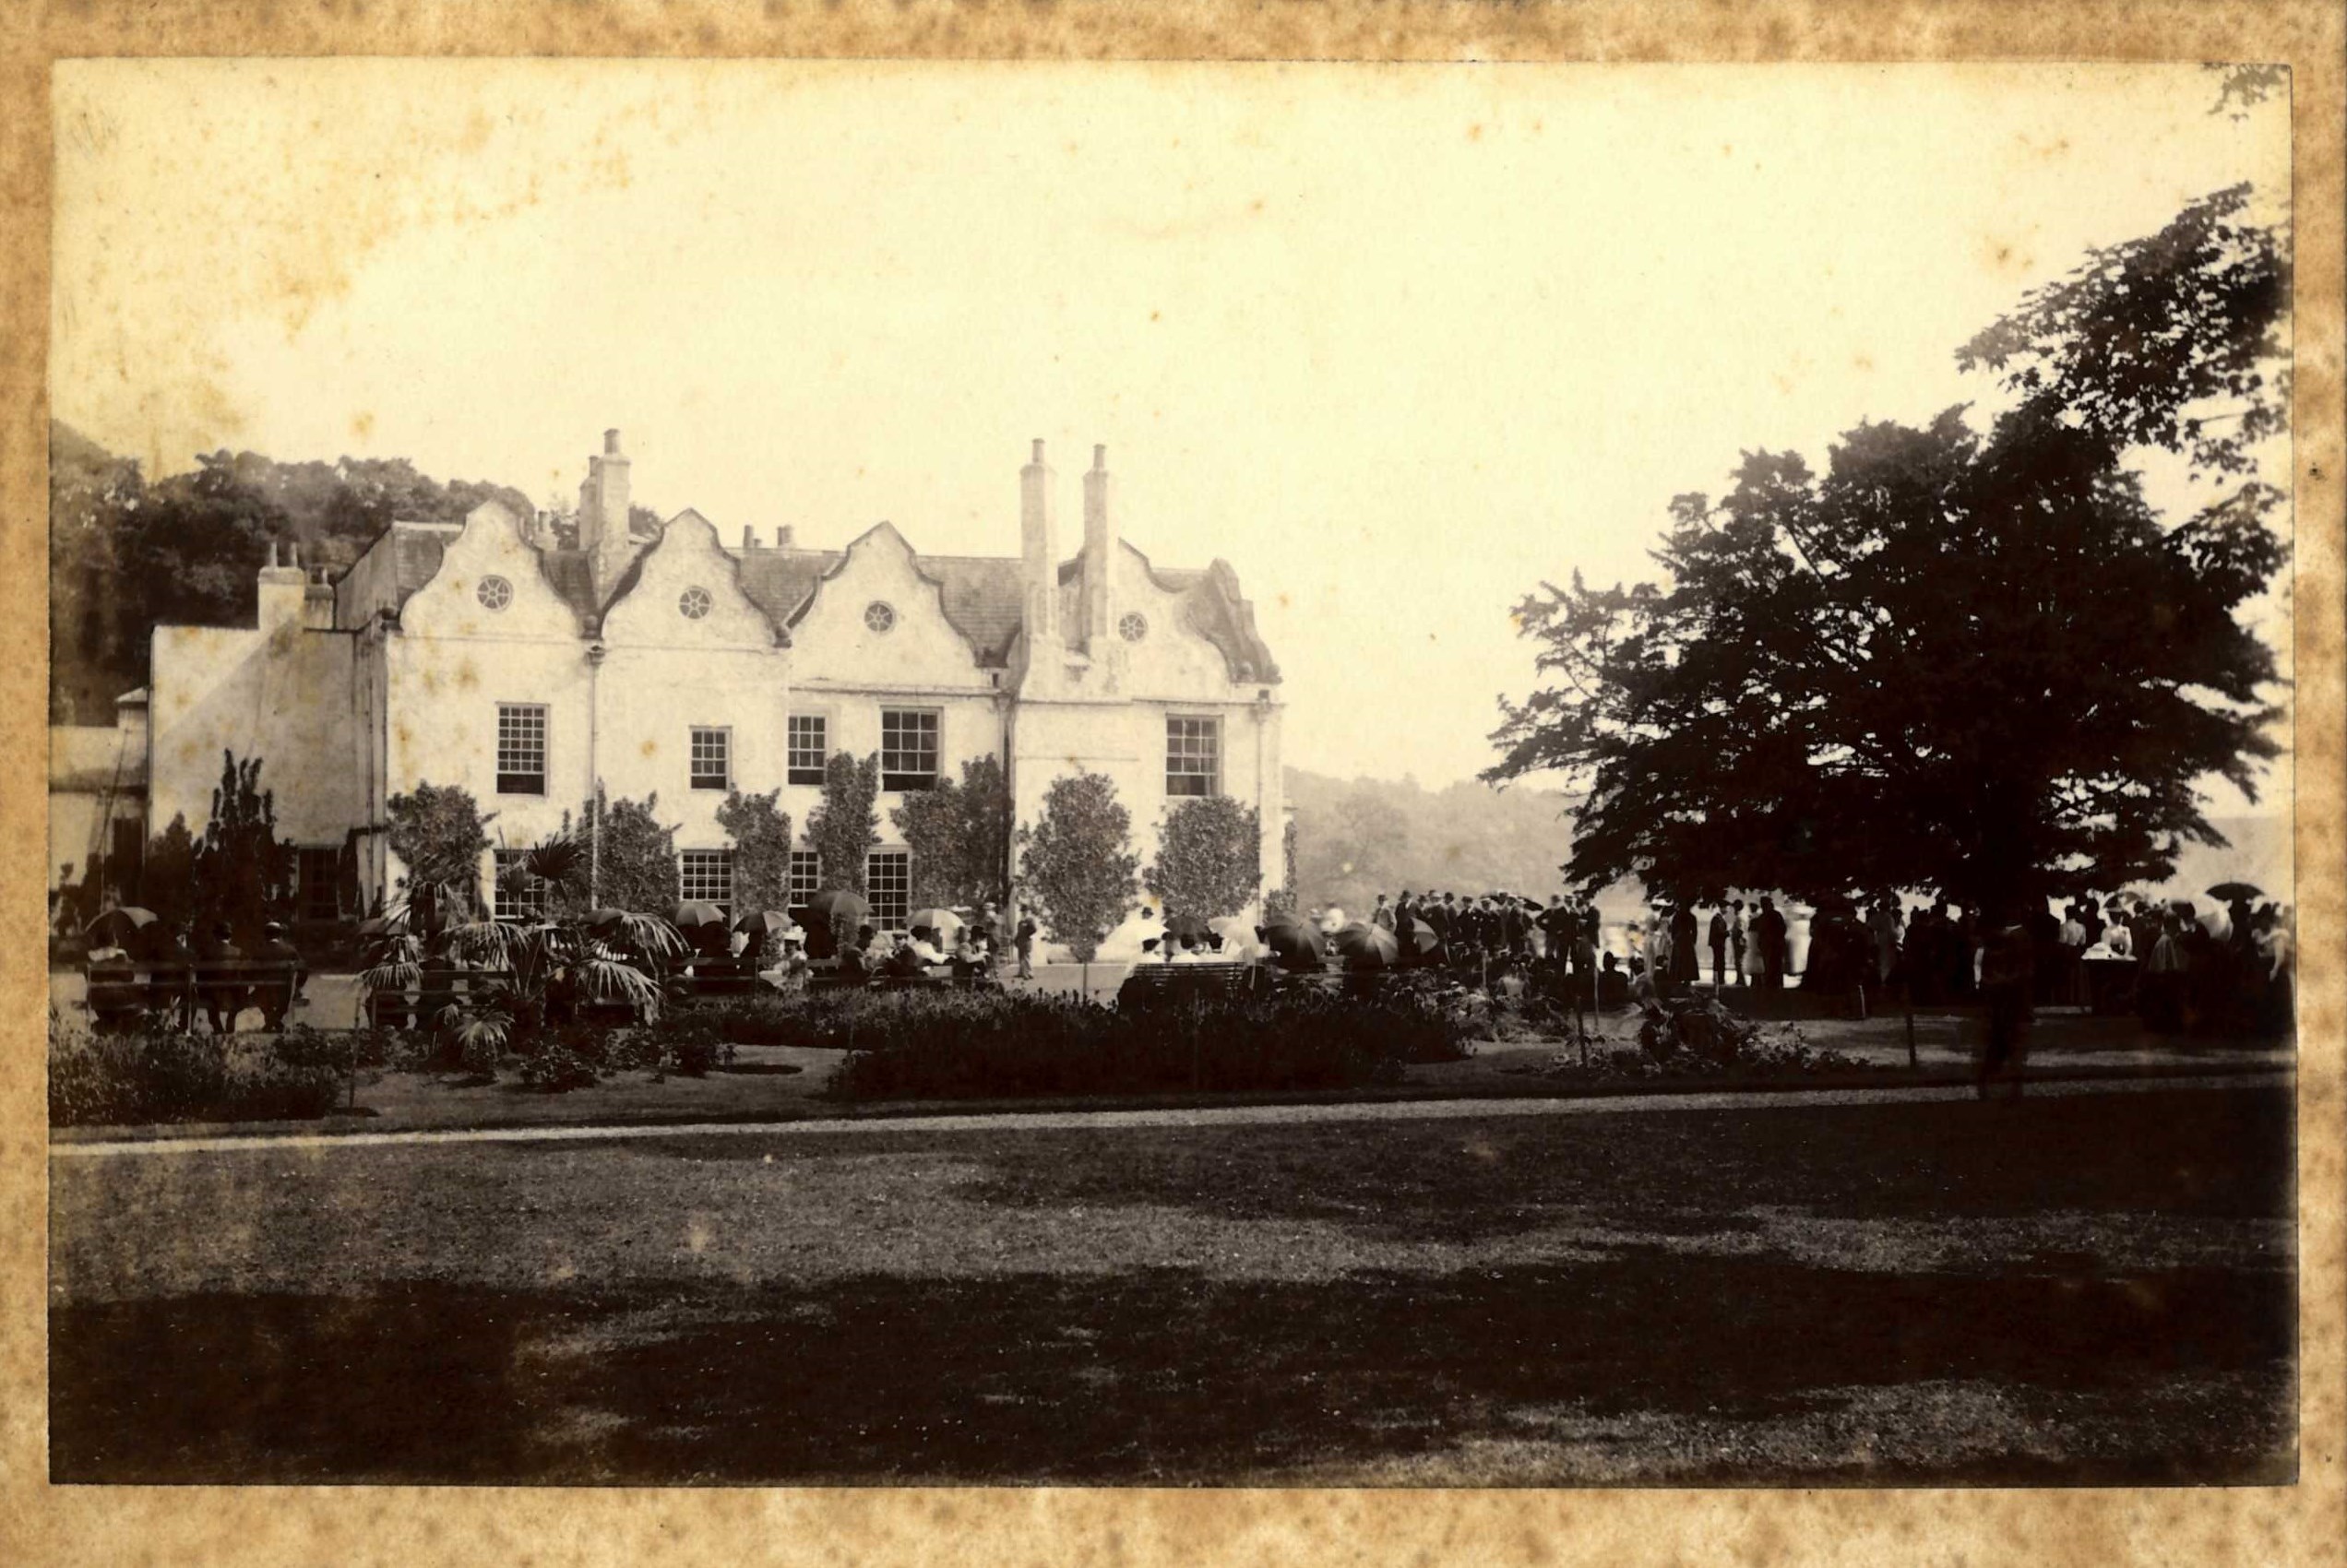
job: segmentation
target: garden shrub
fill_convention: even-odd
[[[1257,998],[1122,1012],[1085,1001],[990,992],[855,992],[811,1004],[810,1033],[828,1034],[852,1051],[832,1079],[832,1093],[846,1098],[980,1098],[1043,1095],[1340,1088],[1398,1080],[1408,1062],[1454,1059],[1463,1052],[1459,1016],[1418,996],[1345,997],[1308,985]]]
[[[52,1125],[121,1125],[174,1122],[304,1119],[322,1116],[337,1103],[345,1071],[330,1063],[334,1049],[319,1037],[298,1043],[292,1061],[263,1041],[173,1030],[150,1030],[99,1036],[73,1029],[52,1029],[49,1049],[49,1097]]]
[[[567,1046],[552,1041],[542,1041],[536,1052],[522,1061],[518,1076],[527,1087],[557,1093],[595,1085],[602,1076],[596,1064]]]

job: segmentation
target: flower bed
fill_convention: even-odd
[[[1450,1060],[1463,1055],[1463,1021],[1454,1013],[1417,996],[1349,997],[1303,987],[1267,998],[1123,1012],[1086,1002],[992,992],[854,995],[811,1004],[801,1043],[840,1045],[851,1051],[831,1081],[830,1093],[844,1099],[954,1099],[1334,1088],[1396,1081],[1407,1063]]]
[[[52,1126],[138,1124],[197,1121],[292,1120],[321,1117],[332,1108],[344,1083],[343,1071],[305,1047],[321,1038],[314,1035],[285,1051],[292,1033],[274,1042],[166,1029],[101,1035],[52,1027],[47,1070]]]
[[[1651,1034],[1642,1048],[1607,1047],[1588,1051],[1585,1063],[1581,1051],[1568,1046],[1537,1062],[1500,1068],[1506,1074],[1582,1082],[1623,1082],[1672,1078],[1745,1079],[1893,1070],[1840,1051],[1812,1047],[1796,1026],[1782,1026],[1772,1030],[1754,1030],[1726,1049],[1696,1050]]]

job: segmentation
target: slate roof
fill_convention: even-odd
[[[412,522],[394,523],[395,566],[399,599],[400,602],[429,581],[438,571],[447,543],[458,536],[459,529]]]
[[[147,766],[143,749],[125,752],[123,733],[117,726],[51,726],[50,731],[49,787],[52,792],[101,793],[112,787],[129,792],[143,791],[147,784]]]
[[[946,616],[971,646],[980,667],[1004,667],[1024,623],[1020,557],[924,555],[914,553],[915,567],[940,587]],[[1221,559],[1203,569],[1160,568],[1141,557],[1158,586],[1184,597],[1184,622],[1221,649],[1234,680],[1273,683],[1281,680],[1277,665],[1256,628],[1252,607],[1240,592],[1235,572]],[[781,632],[805,612],[818,583],[843,564],[846,552],[782,547],[733,551],[743,588]],[[640,552],[607,599],[598,601],[590,552],[573,548],[539,549],[540,567],[551,588],[573,610],[582,635],[596,635],[603,611],[634,588],[645,552]],[[400,522],[395,525],[399,592],[400,602],[435,575],[452,531]],[[1082,564],[1081,553],[1059,565],[1064,625],[1074,624]]]

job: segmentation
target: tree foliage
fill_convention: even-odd
[[[758,795],[731,790],[717,813],[717,820],[733,840],[733,886],[737,911],[782,910],[788,906],[789,865],[792,841],[791,815],[779,810],[780,789]]]
[[[1260,815],[1255,809],[1223,794],[1185,799],[1169,811],[1161,832],[1157,858],[1144,874],[1145,886],[1162,901],[1164,914],[1210,920],[1237,913],[1254,898],[1262,883]]]
[[[2195,779],[2218,773],[2250,792],[2270,742],[2272,655],[2235,617],[2285,559],[2265,519],[2277,493],[2253,478],[2179,524],[2162,519],[2126,458],[2143,446],[2174,452],[2201,478],[2252,473],[2257,442],[2287,419],[2276,328],[2287,285],[2279,236],[2239,221],[2245,192],[2198,202],[2159,235],[2102,252],[1964,347],[1960,361],[1998,372],[2017,402],[1981,435],[1953,409],[1922,428],[1866,423],[1845,434],[1819,476],[1796,454],[1747,453],[1724,500],[1679,496],[1657,555],[1665,582],[1604,588],[1545,586],[1516,609],[1544,683],[1521,706],[1504,702],[1495,780],[1559,770],[1587,787],[1568,871],[1591,889],[1628,873],[1686,896],[1757,885],[1809,897],[1897,885],[1991,905],[2165,878],[2184,840],[2220,841],[2201,813]]]
[[[862,896],[866,890],[867,859],[878,837],[878,819],[875,806],[878,790],[878,755],[875,752],[860,761],[843,751],[834,753],[827,763],[822,798],[810,814],[807,827],[808,842],[818,852],[822,887],[849,889]]]
[[[595,898],[601,906],[647,914],[669,915],[679,902],[680,878],[673,827],[661,826],[657,817],[657,791],[638,802],[624,798],[610,801],[600,784],[588,810],[593,814],[590,821],[599,822],[599,844],[595,851]]]
[[[194,844],[190,875],[194,910],[201,921],[225,921],[241,936],[254,935],[265,921],[283,917],[291,909],[296,854],[277,838],[273,792],[259,788],[262,758],[239,759],[224,752],[222,779],[213,791],[210,814],[203,837]]]
[[[164,831],[150,841],[140,869],[137,902],[174,927],[195,917],[194,879],[195,840],[183,814],[175,814]]]
[[[1116,799],[1114,782],[1104,775],[1080,771],[1056,778],[1047,790],[1039,820],[1019,831],[1021,891],[1038,910],[1045,935],[1067,947],[1079,963],[1090,963],[1102,939],[1126,915],[1137,892],[1139,858],[1129,849],[1130,815]]]
[[[489,848],[488,826],[496,814],[483,814],[470,792],[459,786],[435,786],[423,780],[412,792],[392,796],[387,803],[387,835],[389,850],[408,868],[409,886],[430,885],[453,895],[461,907],[476,909],[481,904],[479,880],[482,857]]]
[[[910,793],[891,815],[911,853],[911,902],[915,905],[971,908],[1007,897],[1005,871],[1010,838],[1012,808],[1006,773],[998,758],[989,755],[964,762],[960,783],[943,778],[930,790]]]
[[[149,632],[157,624],[250,624],[255,612],[256,576],[271,544],[298,547],[304,564],[348,566],[396,518],[456,521],[494,497],[528,517],[532,510],[521,492],[489,482],[435,481],[399,458],[281,463],[250,452],[200,455],[194,470],[149,481],[135,460],[119,457],[62,423],[51,426],[52,720],[108,721],[115,695],[147,683]]]

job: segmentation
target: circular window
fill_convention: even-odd
[[[878,634],[885,634],[892,630],[896,623],[896,612],[892,606],[884,601],[876,600],[868,604],[864,613],[864,623],[869,630]]]
[[[696,586],[685,588],[679,600],[679,611],[685,618],[696,620],[705,617],[712,609],[713,600],[708,589]]]
[[[1146,618],[1138,612],[1128,612],[1120,619],[1118,625],[1119,634],[1125,641],[1137,643],[1146,636],[1149,629]]]
[[[512,586],[507,579],[494,575],[483,577],[477,586],[476,596],[482,606],[492,612],[501,612],[511,603],[513,595]]]

